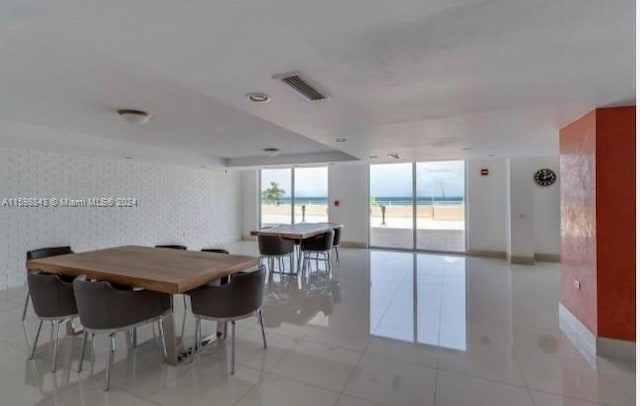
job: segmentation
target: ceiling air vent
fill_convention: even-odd
[[[298,72],[291,73],[274,75],[273,78],[281,81],[297,92],[309,101],[315,102],[320,101],[327,100],[329,97],[312,84]]]

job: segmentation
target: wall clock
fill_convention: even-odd
[[[536,184],[545,187],[552,185],[557,180],[557,176],[555,172],[550,169],[545,168],[539,170],[534,174],[533,178]]]

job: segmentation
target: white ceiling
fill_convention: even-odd
[[[595,107],[635,103],[635,2],[631,0],[322,0],[208,0],[64,1],[1,0],[0,5],[0,144],[141,157],[201,165],[236,165],[269,164],[261,149],[272,146],[283,150],[276,163],[345,160],[399,153],[402,159],[443,159],[495,155],[544,155],[557,153],[557,128]],[[310,104],[271,77],[275,73],[302,71],[331,95],[328,101]],[[113,112],[119,108],[143,108],[155,116],[149,124],[140,127],[124,123]],[[273,100],[266,104],[250,104],[243,95],[252,91],[268,92]],[[348,143],[336,144],[336,137],[347,137]]]

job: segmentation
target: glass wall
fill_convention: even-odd
[[[417,162],[370,165],[370,245],[374,247],[409,249],[450,252],[465,252],[465,195],[465,168],[464,161],[445,161],[441,162]]]
[[[464,205],[465,197],[465,186],[464,161],[445,161],[441,162],[416,162],[416,206],[417,210],[416,233],[416,248],[424,250],[461,252],[465,250],[464,234],[465,222],[465,209]]]
[[[328,222],[328,171],[326,167],[314,167],[310,168],[294,168],[294,223],[311,223]]]
[[[380,247],[413,249],[413,198],[412,163],[399,163],[397,164],[383,164],[371,165],[370,170],[370,224],[371,228],[370,239],[370,245]]]
[[[292,176],[290,167],[283,169],[263,169],[261,172],[260,193],[261,199],[261,227],[267,227],[282,224],[291,224],[292,218],[292,207],[291,203],[292,189]]]
[[[261,227],[266,227],[284,224],[328,222],[328,172],[327,167],[305,167],[303,168],[289,168],[267,169],[261,170],[260,194],[261,198]]]

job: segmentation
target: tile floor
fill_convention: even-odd
[[[76,373],[81,339],[65,336],[61,341],[58,373],[50,373],[48,331],[44,331],[34,361],[28,361],[24,330],[19,318],[25,292],[23,288],[0,292],[0,405],[286,405],[532,405],[541,406],[634,405],[635,390],[635,365],[601,358],[594,367],[585,361],[558,329],[559,265],[511,266],[500,260],[394,252],[342,249],[341,264],[330,279],[322,271],[303,280],[274,276],[268,285],[264,311],[269,349],[262,349],[259,328],[255,318],[238,323],[236,375],[227,374],[229,343],[212,344],[192,362],[173,367],[161,363],[161,352],[149,326],[139,332],[141,344],[135,351],[128,347],[124,335],[119,337],[111,392],[102,391],[106,358],[106,340],[98,338],[95,353],[89,352],[83,373]],[[254,253],[255,244],[240,242],[230,247],[233,253]],[[30,309],[27,327],[32,335],[37,323]],[[178,322],[181,316],[181,301],[176,301]],[[194,325],[188,320],[186,340]],[[204,324],[210,333],[216,326]]]

